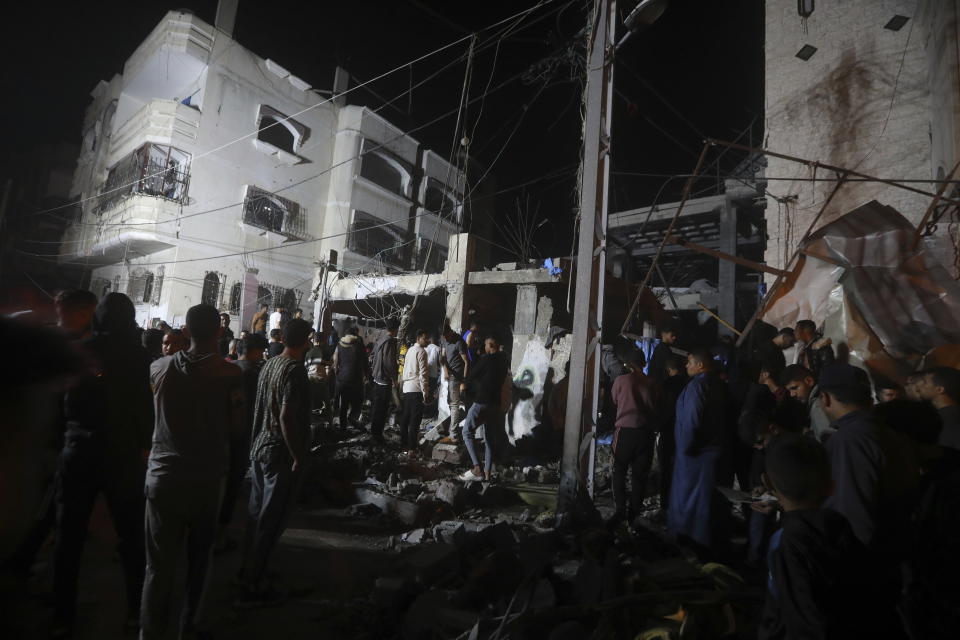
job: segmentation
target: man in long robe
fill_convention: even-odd
[[[690,380],[684,388],[677,402],[675,428],[676,451],[668,513],[668,531],[683,542],[691,542],[702,551],[714,550],[722,539],[725,506],[722,497],[716,489],[723,462],[723,435],[725,394],[722,382],[713,370],[715,364],[708,351],[695,350],[689,354],[686,367]]]

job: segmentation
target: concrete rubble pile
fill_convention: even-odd
[[[738,575],[723,565],[699,565],[682,555],[680,550],[648,530],[623,528],[612,533],[600,526],[564,533],[543,526],[541,518],[524,523],[491,517],[489,522],[447,520],[403,535],[408,546],[391,572],[377,578],[372,598],[385,624],[396,625],[405,640],[433,638],[571,638],[610,637],[639,638],[719,638],[734,632],[745,617],[739,604],[750,600]]]

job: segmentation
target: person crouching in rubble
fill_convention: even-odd
[[[503,388],[509,369],[507,355],[500,351],[500,343],[496,337],[491,336],[487,338],[484,344],[484,355],[471,365],[465,383],[467,389],[473,400],[463,424],[463,434],[464,442],[473,464],[472,468],[459,477],[463,480],[490,480],[493,467],[493,461],[498,429],[494,428],[496,413],[500,408]],[[485,455],[483,468],[481,467],[475,444],[475,432],[480,425],[485,425],[484,434]]]

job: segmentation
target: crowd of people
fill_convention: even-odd
[[[62,393],[61,433],[51,439],[47,485],[55,497],[41,522],[34,522],[10,560],[10,566],[27,572],[44,541],[54,533],[54,637],[70,637],[77,619],[77,589],[86,534],[96,499],[103,497],[112,517],[126,586],[126,612],[122,630],[148,638],[164,637],[178,608],[178,633],[206,637],[212,625],[203,601],[213,552],[241,547],[234,583],[239,587],[234,606],[248,609],[279,603],[287,594],[267,577],[267,568],[308,464],[318,425],[358,429],[365,397],[371,401],[371,432],[375,445],[385,446],[384,430],[392,405],[397,408],[395,423],[405,455],[416,456],[424,407],[436,402],[441,368],[446,373],[455,426],[468,388],[473,399],[463,432],[452,430],[447,441],[463,441],[473,460],[473,475],[490,477],[493,435],[486,437],[486,472],[477,456],[473,433],[485,421],[498,415],[499,390],[508,378],[506,360],[495,338],[486,339],[484,357],[447,326],[441,340],[426,330],[415,331],[412,345],[400,347],[397,320],[388,320],[383,336],[368,350],[354,326],[343,335],[317,333],[298,309],[292,316],[281,307],[270,313],[264,305],[236,338],[230,328],[230,316],[204,303],[190,308],[181,327],[138,328],[133,302],[122,293],[110,293],[99,300],[89,291],[67,290],[55,298],[58,327],[81,361]],[[243,541],[231,540],[227,533],[246,476],[251,482]],[[186,551],[186,585],[177,587],[177,559]]]
[[[77,618],[77,586],[87,529],[95,501],[102,495],[113,519],[126,586],[125,630],[145,638],[164,637],[179,607],[179,631],[204,637],[213,625],[203,602],[213,552],[238,548],[235,607],[250,608],[279,603],[287,594],[267,577],[267,568],[303,479],[318,426],[368,430],[374,446],[391,446],[384,432],[392,414],[403,456],[417,457],[424,414],[436,410],[442,388],[449,411],[443,443],[462,445],[471,462],[461,480],[494,480],[512,388],[508,357],[497,335],[485,335],[475,322],[462,336],[450,327],[408,330],[409,343],[400,339],[401,323],[389,318],[377,339],[367,345],[355,325],[320,334],[300,314],[262,308],[235,337],[228,316],[203,303],[189,309],[183,327],[138,328],[132,301],[118,292],[98,299],[86,290],[60,292],[55,301],[58,325],[80,359],[62,393],[61,433],[48,444],[47,486],[57,497],[19,546],[9,563],[26,569],[53,529],[55,636],[69,637]],[[956,530],[960,523],[960,371],[941,367],[917,371],[902,384],[870,378],[865,370],[841,361],[814,323],[805,320],[754,341],[749,347],[679,350],[679,329],[665,326],[648,361],[636,344],[625,345],[603,368],[608,378],[605,405],[612,409],[612,528],[633,520],[643,509],[649,481],[656,479],[667,533],[705,560],[730,560],[735,498],[746,526],[746,565],[766,572],[767,597],[760,625],[762,638],[908,637],[949,637],[960,624]],[[244,539],[232,540],[227,533],[246,477],[250,484]],[[177,588],[177,558],[186,551],[186,586]],[[789,365],[784,353],[794,347],[796,354]]]
[[[956,533],[960,520],[960,370],[940,366],[916,372],[902,386],[885,379],[872,384],[866,370],[838,360],[829,340],[818,336],[814,322],[803,320],[735,353],[726,348],[696,349],[680,356],[676,328],[664,327],[648,368],[642,350],[627,348],[622,358],[626,372],[611,376],[610,395],[615,411],[612,483],[616,511],[609,524],[616,526],[641,510],[655,449],[658,453],[662,504],[668,533],[704,560],[730,561],[734,509],[718,487],[739,488],[743,493],[727,492],[743,504],[747,538],[745,565],[766,571],[767,595],[759,632],[761,638],[955,637],[960,625],[960,581]],[[796,346],[795,362],[788,365],[783,352]],[[629,500],[626,485],[628,468],[633,476]]]

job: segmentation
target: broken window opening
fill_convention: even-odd
[[[419,248],[417,258],[416,270],[431,274],[442,273],[444,269],[449,249],[422,237],[419,240]]]
[[[365,179],[391,192],[406,198],[410,198],[410,188],[412,176],[412,165],[406,162],[370,140],[365,139],[362,146],[359,175]]]
[[[261,285],[258,286],[257,299],[257,305],[265,305],[269,308],[273,308],[273,292],[268,288]]]
[[[265,105],[261,105],[257,125],[257,139],[289,153],[294,154],[307,138],[309,131],[305,126],[298,122],[289,118],[272,107]]]
[[[454,222],[459,222],[461,204],[458,198],[438,180],[429,177],[424,194],[424,208],[430,212]]]

